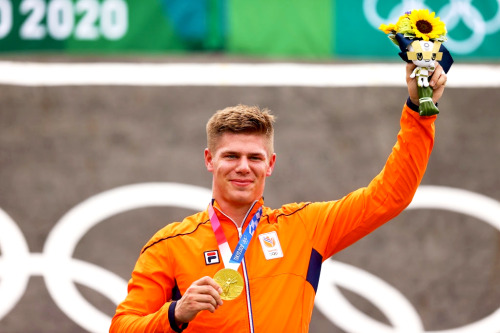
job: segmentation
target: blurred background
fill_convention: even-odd
[[[393,332],[500,333],[500,93],[500,0],[450,0],[446,1],[228,0],[0,0],[0,332],[106,332],[117,304],[126,295],[126,285],[141,248],[158,229],[206,207],[210,196],[211,176],[204,167],[205,123],[215,110],[239,103],[269,107],[277,116],[275,146],[278,156],[276,168],[266,187],[266,204],[274,208],[289,202],[335,200],[366,184],[380,171],[396,139],[401,108],[406,99],[405,70],[397,49],[377,26],[395,22],[406,10],[429,8],[447,24],[448,40],[445,44],[455,59],[436,125],[436,142],[426,175],[412,205],[397,218],[324,263],[310,332]]]

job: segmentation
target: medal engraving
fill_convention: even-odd
[[[239,273],[232,269],[228,269],[226,268],[219,271],[215,274],[213,279],[219,284],[222,289],[221,298],[224,300],[232,300],[236,298],[240,295],[243,290],[244,285],[243,283],[243,279]]]

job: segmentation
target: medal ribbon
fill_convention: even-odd
[[[243,259],[244,255],[253,236],[262,214],[262,207],[259,208],[252,218],[249,224],[245,230],[237,245],[234,253],[232,253],[224,233],[222,227],[211,202],[208,207],[209,218],[210,218],[212,228],[214,232],[225,267],[237,270]]]

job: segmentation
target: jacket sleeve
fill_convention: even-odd
[[[173,276],[173,268],[168,255],[166,241],[161,244],[157,244],[143,251],[137,261],[130,280],[128,284],[128,294],[123,302],[118,305],[115,316],[113,317],[109,333],[126,332],[181,332],[181,329],[174,330],[171,325],[175,308],[175,303],[172,299],[173,291],[175,287],[175,280]]]
[[[313,203],[308,206],[304,220],[314,247],[321,255],[324,260],[360,239],[399,214],[410,204],[417,189],[424,175],[433,146],[435,129],[434,124],[436,116],[422,117],[405,103],[400,122],[401,128],[398,134],[396,143],[383,169],[370,183],[367,187],[361,188],[349,194],[340,200],[322,203]],[[411,102],[407,102],[414,108]]]

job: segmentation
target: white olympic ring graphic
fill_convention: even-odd
[[[497,33],[500,29],[500,0],[497,0],[497,11],[492,19],[486,20],[478,9],[472,5],[472,0],[451,0],[437,12],[428,5],[424,4],[425,0],[403,0],[391,10],[387,18],[383,18],[379,15],[377,10],[378,0],[364,0],[363,5],[363,9],[365,16],[370,24],[377,30],[381,23],[395,22],[406,11],[417,8],[426,8],[436,12],[436,16],[439,16],[446,25],[448,32],[456,28],[460,22],[463,22],[472,34],[467,38],[459,41],[454,39],[448,34],[446,44],[448,49],[453,52],[459,54],[468,54],[473,52],[479,48],[482,44],[486,35]]]
[[[18,225],[0,208],[0,248],[2,255],[0,259],[0,321],[15,306],[25,292],[30,275],[43,275],[48,290],[58,307],[73,321],[90,332],[108,332],[111,318],[94,307],[81,295],[75,286],[76,282],[95,290],[117,304],[123,300],[126,295],[127,282],[120,277],[98,266],[73,258],[73,253],[78,243],[90,228],[112,216],[132,209],[156,206],[173,206],[202,211],[211,197],[211,191],[206,188],[174,183],[146,183],[119,187],[96,195],[75,206],[59,220],[48,236],[42,253],[31,253]],[[324,261],[315,305],[325,316],[339,327],[351,333],[477,333],[497,333],[500,326],[500,308],[486,318],[459,328],[431,332],[425,331],[417,312],[401,293],[377,277],[350,265],[332,260]],[[479,194],[454,188],[429,186],[420,186],[409,209],[444,209],[473,216],[500,230],[500,202]],[[345,299],[336,286],[340,286],[360,294],[377,306],[387,317],[392,326],[381,323],[360,312]]]

